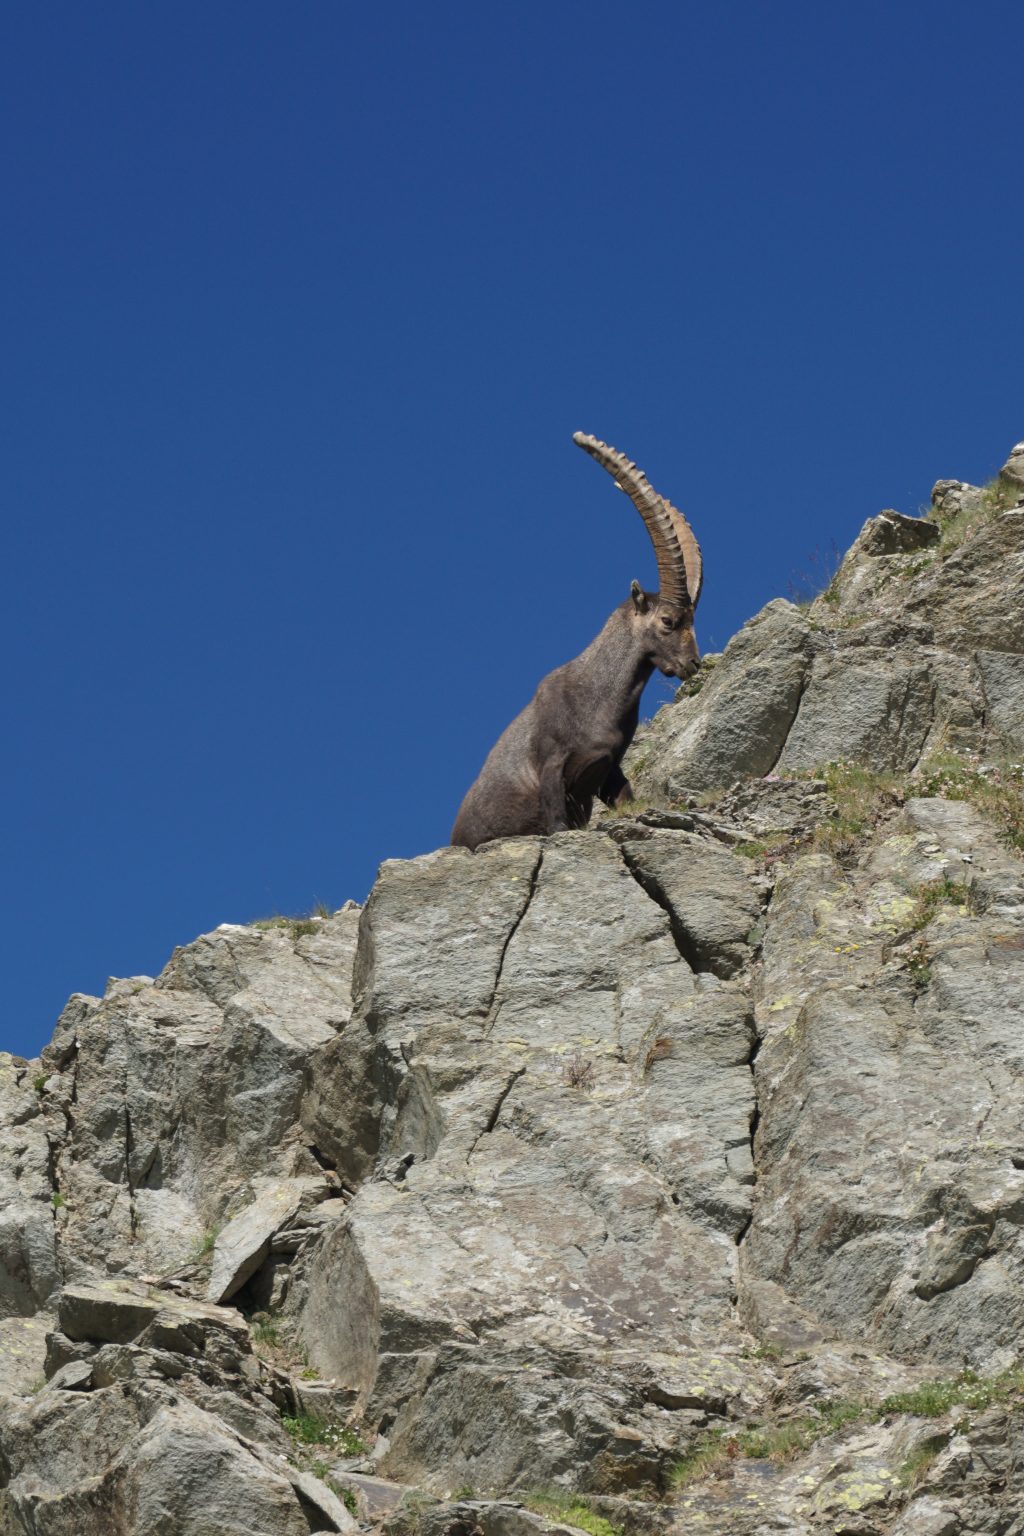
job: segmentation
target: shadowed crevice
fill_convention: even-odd
[[[474,1139],[466,1155],[466,1162],[469,1163],[479,1142],[483,1137],[492,1133],[497,1125],[503,1108],[513,1088],[526,1071],[526,1067],[521,1067],[510,1074],[504,1086],[498,1095],[483,1127]]]
[[[498,995],[503,975],[507,953],[516,934],[528,910],[537,887],[543,862],[543,848],[540,846],[530,877],[526,893],[521,907],[514,919],[500,951],[494,982],[487,1010],[483,1034],[488,1034],[495,1021],[499,1005]]]
[[[664,911],[668,918],[673,940],[680,955],[694,973],[712,973],[712,967],[700,957],[692,938],[679,920],[673,906],[656,875],[646,868],[631,854],[628,844],[624,842],[618,844],[626,869],[649,898]]]

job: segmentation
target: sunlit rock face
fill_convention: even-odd
[[[991,486],[979,489],[957,481],[938,481],[933,493],[931,517],[917,519],[886,511],[868,520],[826,590],[809,605],[773,600],[736,635],[720,657],[639,735],[624,765],[645,797],[664,798],[715,788],[746,775],[805,773],[830,760],[844,759],[909,773],[943,746],[990,754],[1024,753],[1024,483],[1019,445]]]
[[[104,998],[72,998],[40,1062],[0,1055],[0,1534],[66,1536],[345,1531],[380,1526],[397,1536],[518,1536],[601,1517],[622,1530],[757,1536],[768,1530],[914,1536],[1011,1532],[1024,1522],[1024,1440],[1016,1364],[1024,1320],[1024,805],[1014,761],[1024,754],[1024,478],[1016,449],[993,488],[939,482],[930,519],[871,518],[827,591],[807,608],[772,602],[636,741],[630,771],[644,805],[577,831],[385,863],[363,911],[218,930],[177,951],[160,977],[112,981]]]

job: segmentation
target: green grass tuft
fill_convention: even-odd
[[[948,1443],[948,1435],[934,1435],[924,1440],[910,1452],[898,1470],[898,1477],[903,1486],[913,1490],[921,1484],[940,1453]]]
[[[770,864],[788,852],[792,851],[799,845],[800,839],[796,838],[790,833],[780,831],[767,833],[762,837],[748,840],[734,845],[733,851],[743,856],[757,860],[764,864]]]
[[[329,1488],[341,1501],[351,1515],[358,1516],[358,1502],[353,1489],[340,1483],[332,1476],[330,1465],[321,1460],[312,1460],[308,1465],[309,1471]]]
[[[721,1473],[729,1461],[741,1458],[785,1463],[813,1446],[817,1441],[859,1422],[874,1422],[896,1413],[925,1418],[941,1417],[956,1407],[975,1412],[1009,1401],[1024,1407],[1024,1368],[1014,1368],[984,1379],[967,1370],[954,1379],[928,1381],[901,1393],[893,1393],[877,1404],[841,1399],[819,1402],[808,1415],[776,1425],[768,1424],[716,1428],[707,1432],[673,1467],[668,1478],[672,1487],[681,1488]],[[907,1487],[922,1476],[949,1436],[937,1434],[912,1453],[899,1473]]]
[[[207,1228],[193,1246],[191,1257],[195,1261],[205,1257],[212,1253],[221,1226]]]
[[[264,1345],[276,1348],[280,1346],[280,1332],[278,1322],[266,1314],[263,1314],[253,1320],[252,1333],[253,1342],[258,1345]]]
[[[940,552],[948,555],[966,542],[980,529],[1000,514],[1016,505],[1023,493],[1020,485],[997,476],[981,488],[980,496],[968,495],[968,505],[957,512],[945,514],[937,508],[930,513],[938,523],[942,532]]]
[[[927,926],[945,905],[964,909],[968,915],[977,915],[979,909],[976,898],[969,883],[961,881],[954,881],[945,875],[937,879],[923,883],[914,890],[915,907],[909,922],[910,931],[918,932]]]
[[[332,914],[319,902],[310,915],[290,916],[276,915],[272,917],[255,920],[250,926],[263,931],[281,930],[289,933],[294,940],[318,932],[323,918]]]
[[[1017,852],[1024,852],[1024,762],[1006,760],[983,764],[974,759],[950,750],[943,750],[933,755],[917,773],[913,786],[915,793],[968,802],[994,823],[1003,842]]]
[[[971,1371],[966,1371],[956,1378],[926,1382],[904,1393],[893,1394],[882,1401],[878,1415],[901,1413],[924,1417],[939,1417],[957,1405],[973,1411],[980,1411],[1015,1398],[1024,1397],[1024,1368],[1012,1368],[993,1377],[981,1378]]]
[[[926,940],[920,938],[910,949],[907,962],[911,978],[915,991],[924,992],[930,983],[932,975],[932,959],[931,952]]]
[[[682,1488],[713,1475],[724,1467],[728,1460],[738,1455],[738,1446],[735,1438],[727,1439],[723,1428],[711,1431],[687,1451],[672,1467],[669,1474],[669,1485],[674,1488]]]
[[[837,1399],[826,1400],[816,1406],[816,1412],[827,1433],[835,1433],[848,1425],[859,1421],[867,1411],[864,1404],[855,1400]]]
[[[282,1415],[282,1424],[288,1434],[299,1444],[324,1446],[346,1457],[353,1457],[365,1454],[368,1449],[355,1431],[350,1428],[312,1413],[301,1413],[296,1415]]]
[[[875,770],[856,763],[834,761],[827,764],[813,776],[825,779],[830,805],[830,817],[818,825],[813,835],[814,847],[840,857],[852,854],[874,828],[883,812],[890,807],[902,803],[903,785],[898,775],[892,772]]]
[[[777,1360],[783,1357],[784,1352],[780,1346],[770,1341],[760,1341],[750,1352],[750,1358],[760,1360]]]
[[[622,1527],[616,1525],[597,1513],[585,1495],[568,1493],[561,1490],[532,1491],[521,1496],[524,1505],[536,1513],[588,1532],[592,1536],[622,1536]]]

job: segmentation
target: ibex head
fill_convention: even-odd
[[[617,486],[629,496],[644,522],[654,546],[658,569],[659,592],[646,593],[634,579],[628,606],[629,620],[652,663],[665,674],[683,679],[695,673],[700,659],[693,628],[694,614],[702,584],[702,559],[699,545],[685,517],[653,489],[641,470],[617,450],[588,434],[576,432],[573,440],[611,474]]]

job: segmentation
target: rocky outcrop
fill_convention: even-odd
[[[0,1057],[0,1534],[301,1533],[377,1526],[396,1536],[529,1536],[583,1523],[591,1530],[934,1536],[1024,1530],[1024,1377],[1016,1365],[1024,1312],[1024,868],[999,796],[1018,793],[1012,772],[972,758],[960,779],[932,767],[939,746],[998,751],[1020,740],[1015,607],[1023,561],[1011,458],[999,503],[953,481],[937,487],[935,523],[886,514],[868,523],[829,592],[807,611],[776,601],[740,633],[694,695],[662,711],[637,747],[633,771],[655,804],[577,832],[441,851],[383,866],[367,904],[328,917],[217,931],[176,952],[160,977],[111,982],[104,999],[73,997],[39,1063]],[[873,796],[852,815],[828,762],[857,761]]]
[[[879,769],[910,771],[942,745],[998,753],[1024,751],[1024,491],[1019,444],[992,485],[982,490],[957,481],[939,481],[933,492],[932,519],[913,519],[888,511],[868,520],[829,587],[816,601],[802,608],[778,598],[747,624],[697,679],[639,735],[625,765],[643,797],[676,799],[751,775],[802,773],[830,760],[855,760]]]
[[[460,1482],[507,1487],[568,1478],[573,1484],[620,1489],[649,1483],[675,1447],[675,1422],[659,1399],[698,1409],[708,1394],[722,1401],[734,1391],[736,1241],[750,1218],[753,1029],[749,993],[687,963],[672,932],[689,933],[673,900],[671,832],[645,840],[584,834],[492,844],[474,856],[455,849],[384,867],[363,918],[360,958],[361,1001],[352,1027],[372,1036],[373,1050],[355,1049],[368,1093],[385,1084],[378,1158],[387,1176],[364,1184],[313,1264],[299,1323],[311,1357],[327,1373],[358,1387],[364,1412],[388,1431],[386,1473],[441,1488]],[[733,959],[761,906],[743,875],[700,905],[692,876],[711,878],[726,855],[694,838],[687,847],[691,877],[682,881],[706,958]],[[435,1452],[455,1417],[472,1421],[472,1431],[441,1473]],[[643,887],[658,869],[657,898]]]

